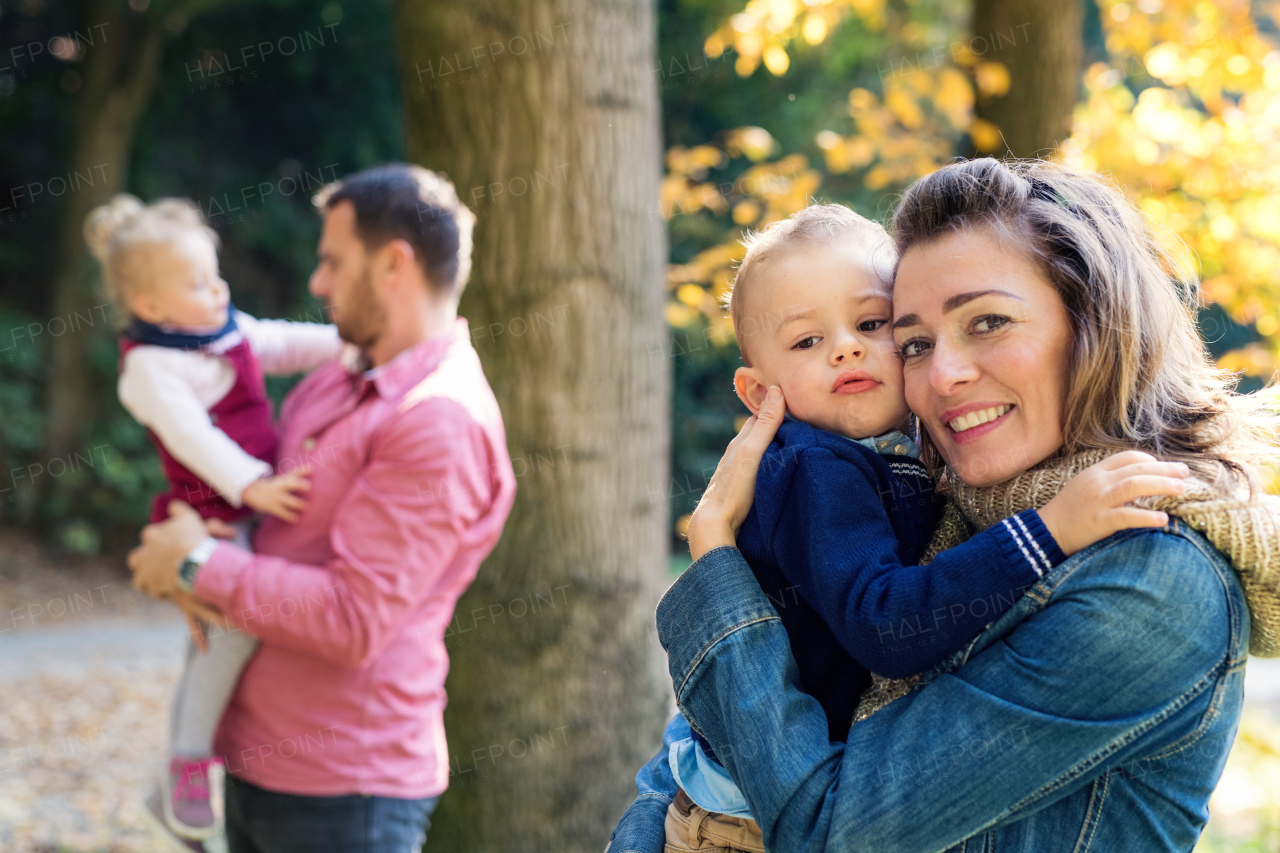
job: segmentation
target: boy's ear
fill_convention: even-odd
[[[734,375],[734,384],[738,397],[747,407],[753,415],[758,414],[768,392],[768,385],[760,371],[756,367],[738,367]]]

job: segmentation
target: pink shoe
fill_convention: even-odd
[[[221,833],[223,825],[223,788],[225,769],[221,758],[209,758],[197,760],[185,760],[174,756],[169,764],[163,799],[166,821],[172,831],[186,839],[203,840]]]

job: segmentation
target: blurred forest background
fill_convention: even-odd
[[[670,390],[670,471],[647,490],[662,501],[664,540],[675,570],[682,566],[682,526],[744,413],[730,387],[738,353],[718,302],[741,255],[740,234],[798,210],[811,198],[848,203],[865,215],[888,219],[897,192],[957,155],[1054,156],[1113,176],[1169,237],[1180,237],[1197,257],[1206,296],[1200,325],[1214,355],[1253,389],[1276,373],[1280,335],[1280,3],[1243,0],[659,0],[655,40],[592,44],[596,62],[628,65],[639,86],[657,89],[664,175],[644,219],[663,234],[650,245],[666,246],[665,333],[646,355]],[[459,126],[433,94],[518,54],[516,38],[547,61],[592,32],[556,4],[486,2],[483,7],[521,9],[500,39],[474,38],[446,50],[424,43],[417,22],[453,21],[449,4],[286,0],[0,0],[0,524],[27,528],[66,553],[112,553],[132,543],[162,477],[147,437],[115,401],[116,333],[79,233],[86,212],[116,191],[193,197],[222,238],[221,264],[236,305],[257,316],[319,320],[322,312],[305,291],[321,223],[309,199],[322,184],[361,167],[409,158],[453,174],[461,196],[494,231],[525,185],[514,168],[495,181],[466,177],[466,151],[457,170],[423,157]],[[1250,774],[1280,774],[1274,739],[1254,729]],[[594,180],[568,160],[525,175],[532,184]],[[1280,797],[1280,784],[1260,784],[1228,776],[1235,798]],[[469,305],[490,318],[483,270]],[[1249,828],[1261,845],[1278,843],[1270,819]],[[547,102],[534,122],[574,122]],[[290,383],[270,380],[277,401]]]
[[[1280,340],[1280,164],[1271,155],[1280,123],[1280,54],[1277,50],[1275,4],[1186,0],[1048,4],[984,0],[662,0],[658,12],[658,45],[649,70],[660,89],[667,174],[652,214],[668,222],[670,255],[667,358],[672,375],[671,543],[742,414],[728,380],[737,361],[731,330],[715,302],[731,277],[740,231],[785,216],[811,197],[848,203],[866,215],[887,217],[898,190],[950,158],[978,153],[1060,156],[1111,175],[1198,254],[1208,300],[1203,325],[1214,352],[1255,386],[1274,371]],[[115,401],[115,334],[78,234],[83,213],[114,191],[193,197],[222,237],[222,264],[237,306],[264,317],[320,317],[305,288],[320,223],[309,202],[319,185],[354,169],[406,156],[391,7],[388,2],[195,2],[6,0],[0,11],[0,522],[37,528],[65,549],[85,553],[133,537],[161,475],[146,437]],[[485,187],[459,189],[481,215],[492,201]]]

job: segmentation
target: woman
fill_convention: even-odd
[[[1238,723],[1253,607],[1254,651],[1275,654],[1278,624],[1274,577],[1280,570],[1280,511],[1262,499],[1253,463],[1276,459],[1275,418],[1255,399],[1236,397],[1208,359],[1194,323],[1194,277],[1156,242],[1136,210],[1098,178],[1042,163],[1008,165],[989,159],[955,164],[916,182],[896,213],[893,230],[900,256],[894,291],[894,338],[903,358],[906,393],[932,453],[946,463],[952,502],[935,544],[947,545],[1029,505],[1042,506],[1069,476],[1110,453],[1135,448],[1189,464],[1198,481],[1181,499],[1164,499],[1172,520],[1164,529],[1122,531],[1063,562],[958,655],[851,729],[846,743],[830,743],[821,706],[801,691],[785,632],[733,542],[750,506],[758,461],[783,416],[779,395],[732,442],[689,528],[695,563],[659,603],[658,622],[682,712],[705,735],[742,788],[770,851],[1187,851],[1196,843]],[[615,831],[611,852],[662,850],[665,811],[675,790],[664,748],[690,731],[680,715],[669,724],[662,751],[636,776],[640,795]],[[1010,405],[1007,415],[971,430],[957,419],[966,409]]]

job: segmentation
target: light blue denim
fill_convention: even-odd
[[[1207,802],[1224,766],[1239,721],[1250,623],[1241,588],[1229,564],[1201,537],[1175,518],[1162,530],[1126,530],[1080,552],[1045,575],[1019,602],[952,658],[923,676],[914,691],[852,727],[847,743],[829,743],[823,708],[802,690],[781,622],[736,548],[720,548],[706,554],[673,585],[658,607],[657,624],[669,660],[680,711],[702,732],[741,786],[770,851],[873,851],[877,853],[1154,853],[1192,850],[1208,817]],[[661,853],[665,812],[675,789],[666,755],[672,741],[689,736],[689,724],[678,714],[666,728],[663,750],[637,774],[638,796],[613,833],[610,853]]]
[[[726,769],[706,754],[701,744],[692,737],[673,742],[668,755],[668,762],[677,785],[684,790],[692,801],[708,811],[735,817],[753,819],[741,790]]]

